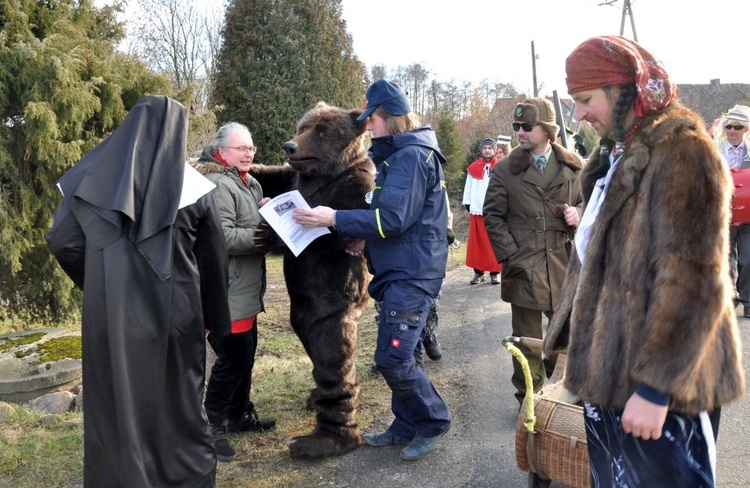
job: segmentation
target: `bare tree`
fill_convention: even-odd
[[[420,113],[424,113],[427,107],[426,101],[427,91],[426,85],[430,73],[419,63],[416,63],[406,68],[412,89],[411,98],[416,112]]]
[[[480,156],[477,144],[487,137],[496,137],[499,133],[510,134],[513,107],[527,96],[511,84],[484,79],[477,82],[452,80],[445,82],[437,81],[423,64],[416,63],[406,66],[400,65],[394,68],[390,68],[384,65],[374,65],[369,69],[373,80],[384,78],[396,83],[407,93],[413,108],[421,117],[422,122],[436,127],[449,119],[453,122],[460,148],[466,155],[466,160],[461,162],[462,171],[468,162]],[[457,153],[453,152],[452,159],[457,160]]]
[[[207,9],[205,3],[199,0],[138,0],[140,14],[129,26],[130,49],[148,64],[150,68],[171,78],[174,90],[178,93],[183,93],[191,100],[190,107],[191,113],[203,113],[208,107],[209,86],[215,63],[217,53],[221,46],[221,27],[223,20],[223,9],[215,10]],[[204,8],[196,8],[200,4]]]
[[[374,65],[371,69],[371,71],[372,81],[376,81],[382,78],[385,78],[387,74],[387,68],[383,65]]]

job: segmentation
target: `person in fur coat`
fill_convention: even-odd
[[[560,303],[544,341],[546,355],[567,346],[566,387],[583,400],[592,483],[596,487],[715,487],[715,430],[709,414],[745,393],[740,344],[727,262],[731,182],[729,170],[706,132],[703,120],[676,100],[675,88],[661,63],[637,43],[616,35],[590,38],[577,47],[566,60],[568,92],[576,103],[575,119],[588,121],[602,137],[601,150],[595,150],[581,176],[585,208],[576,236]]]

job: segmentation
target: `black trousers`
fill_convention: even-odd
[[[253,405],[250,401],[251,379],[257,345],[257,329],[258,325],[257,321],[250,331],[228,335],[222,337],[209,334],[208,339],[210,345],[216,354],[217,358],[212,368],[211,376],[209,380],[204,403],[209,421],[213,424],[221,424],[226,420],[239,420],[245,411],[252,409]]]

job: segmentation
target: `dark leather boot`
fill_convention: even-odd
[[[484,273],[475,273],[475,274],[471,281],[470,280],[470,285],[474,285],[485,281],[486,277],[485,279]]]
[[[228,432],[233,433],[252,431],[262,432],[271,430],[275,427],[276,423],[274,420],[261,420],[258,415],[253,405],[252,407],[244,411],[242,415],[239,419],[235,420],[230,419],[228,423]]]
[[[227,425],[225,421],[223,424],[212,424],[210,425],[215,447],[217,458],[220,461],[226,462],[234,460],[236,456],[236,453],[233,447],[229,444],[227,436]]]
[[[441,348],[436,336],[433,334],[425,336],[423,343],[426,355],[432,360],[438,361],[442,356]]]

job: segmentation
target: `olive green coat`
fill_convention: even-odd
[[[501,286],[501,295],[503,300],[522,307],[537,310],[554,311],[559,300],[560,291],[566,272],[569,244],[575,230],[566,225],[563,219],[556,218],[538,190],[537,185],[543,189],[561,216],[564,204],[581,209],[582,201],[579,174],[582,168],[581,158],[557,144],[552,143],[553,154],[550,158],[547,171],[557,166],[559,170],[550,181],[532,165],[532,154],[518,146],[494,166],[485,198],[483,213],[485,226],[498,262],[503,263]]]
[[[236,168],[228,168],[215,160],[211,155],[210,145],[203,153],[200,162],[191,164],[217,186],[215,193],[221,217],[221,222],[229,258],[228,264],[229,276],[229,305],[232,321],[249,318],[264,310],[263,300],[266,284],[265,257],[256,247],[254,242],[255,230],[261,219],[259,202],[263,197],[263,191],[260,183],[251,176],[247,175],[248,187],[243,183]]]

